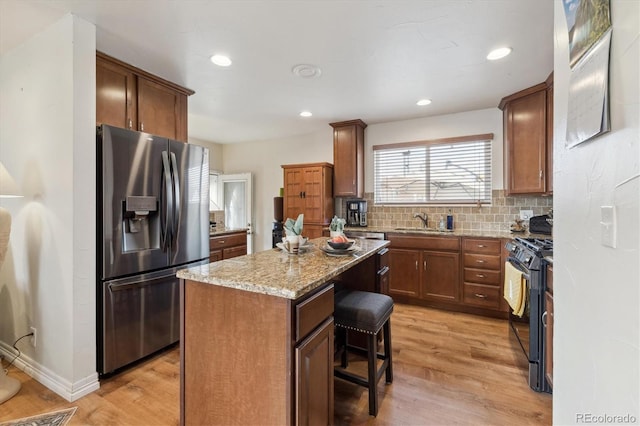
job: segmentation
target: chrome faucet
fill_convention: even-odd
[[[415,218],[419,218],[422,222],[424,226],[424,228],[428,228],[428,225],[427,214],[423,212],[422,215],[418,213],[415,213],[413,217]]]

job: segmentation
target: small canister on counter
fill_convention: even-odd
[[[446,226],[447,230],[453,230],[453,215],[451,214],[451,210],[449,210],[449,214],[447,215]]]

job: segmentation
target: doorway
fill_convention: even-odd
[[[218,192],[225,215],[225,226],[228,228],[247,228],[247,254],[253,253],[253,236],[252,203],[252,173],[241,173],[239,174],[224,174],[219,176],[218,181]]]

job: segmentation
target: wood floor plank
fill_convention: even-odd
[[[378,385],[380,409],[377,418],[368,416],[368,394],[365,388],[337,379],[335,383],[335,424],[343,425],[551,425],[551,395],[533,392],[527,385],[527,365],[521,350],[511,336],[506,321],[407,305],[396,304],[391,320],[392,330],[394,382],[387,386],[382,379]],[[175,347],[100,383],[100,389],[72,403],[66,401],[14,367],[10,368],[10,375],[21,380],[23,386],[18,395],[0,406],[0,422],[73,406],[79,407],[69,425],[179,425],[179,349]],[[365,361],[353,358],[350,368],[364,372]]]

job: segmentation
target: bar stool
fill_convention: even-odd
[[[336,327],[337,341],[341,343],[341,366],[334,368],[334,376],[368,388],[369,396],[369,414],[377,417],[378,409],[377,384],[384,372],[386,383],[393,383],[390,325],[390,317],[393,310],[393,300],[388,296],[377,293],[360,291],[342,290],[334,295],[334,322]],[[363,352],[349,345],[347,339],[347,330],[365,333],[367,342],[368,373],[366,378],[344,370],[348,367],[347,353],[350,350],[356,352]],[[384,353],[380,354],[377,350],[377,333],[383,328]],[[377,370],[377,359],[383,360],[382,365]]]

